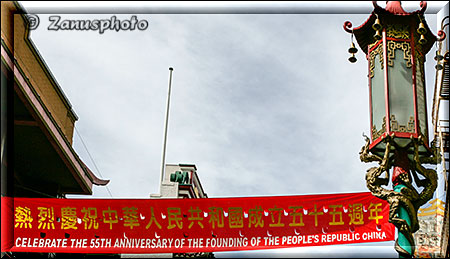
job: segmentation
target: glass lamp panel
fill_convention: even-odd
[[[412,74],[412,68],[407,58],[406,60],[408,50],[403,50],[400,48],[394,48],[394,57],[390,58],[388,69],[389,99],[390,125],[391,132],[402,132],[413,133],[415,132],[414,123],[415,123],[414,116],[414,98]]]
[[[372,140],[376,139],[382,134],[386,131],[385,126],[386,109],[385,108],[385,94],[384,73],[380,59],[382,60],[381,54],[378,54],[371,60],[373,68],[373,75],[370,80],[371,80],[371,85],[372,119]]]
[[[428,141],[428,130],[426,122],[426,108],[425,93],[424,80],[423,69],[423,65],[418,59],[416,62],[416,84],[417,102],[417,106],[419,125],[419,130],[421,134],[425,137],[426,141],[427,143]]]

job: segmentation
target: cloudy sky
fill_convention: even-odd
[[[356,27],[364,22],[373,8],[371,2],[359,2],[357,12],[350,3],[342,2],[338,4],[285,3],[284,12],[298,11],[298,14],[197,14],[194,8],[184,7],[190,14],[159,14],[152,12],[152,3],[116,3],[114,8],[97,3],[70,4],[73,9],[60,3],[34,3],[23,1],[22,4],[29,13],[40,12],[40,25],[30,36],[68,98],[79,118],[75,125],[96,164],[92,162],[78,135],[74,133],[74,148],[83,160],[100,177],[112,180],[108,186],[113,197],[148,197],[152,193],[158,193],[165,110],[170,66],[174,67],[168,135],[166,162],[195,164],[204,189],[210,197],[227,197],[359,192],[366,191],[365,172],[371,165],[360,162],[358,153],[365,142],[361,133],[369,134],[369,115],[367,71],[367,62],[360,49],[357,54],[358,62],[353,64],[347,61],[351,37],[341,27],[347,19]],[[110,19],[114,14],[121,20],[130,19],[132,14],[119,14],[125,9],[135,11],[138,20],[148,20],[147,30],[121,31],[105,31],[102,35],[98,31],[48,30],[50,16],[41,13],[52,12],[54,16],[59,12],[62,20]],[[434,63],[432,50],[427,63],[427,93],[429,112],[431,108],[434,81]],[[428,23],[436,35],[436,12],[445,2],[429,2]],[[234,7],[239,11],[239,4],[193,4],[197,8],[212,7],[219,11],[224,7]],[[93,186],[94,197],[111,197],[106,188]],[[396,256],[392,242],[387,242],[383,251],[388,256]],[[255,7],[264,7],[266,11],[281,5],[265,1]],[[419,9],[419,2],[403,3],[406,11]],[[313,251],[341,254],[338,246]],[[104,7],[110,13],[92,14]],[[91,14],[80,13],[80,6],[86,10],[92,9]],[[166,4],[165,8],[177,8],[176,4]],[[162,3],[153,3],[153,7],[162,7]],[[345,15],[345,7],[351,10]],[[349,252],[343,247],[342,253]]]

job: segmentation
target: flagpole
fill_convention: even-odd
[[[169,114],[170,100],[171,90],[172,78],[172,74],[173,68],[169,66],[169,83],[167,99],[166,107],[166,111],[164,129],[163,147],[162,154],[161,170],[160,179],[160,183],[159,181],[160,187],[160,194],[163,180],[164,179],[165,163],[165,158],[167,139],[168,122]]]

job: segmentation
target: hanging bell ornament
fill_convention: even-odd
[[[357,60],[357,58],[356,58],[354,53],[353,52],[351,58],[350,56],[348,60],[352,63],[355,63]]]
[[[377,31],[381,30],[382,28],[382,26],[379,19],[377,17],[375,21],[375,22],[372,26],[373,29]]]
[[[420,36],[419,43],[423,45],[427,42],[427,41],[424,35],[423,34]]]
[[[380,40],[382,38],[381,34],[379,30],[377,30],[375,35],[374,36],[375,41],[376,40]]]
[[[349,53],[353,54],[358,52],[358,49],[356,48],[354,43],[352,42],[351,46],[348,50]]]
[[[417,32],[421,35],[423,35],[427,33],[427,30],[424,25],[422,21],[419,25],[418,30],[417,28]]]
[[[439,50],[437,51],[436,52],[436,56],[433,58],[438,62],[444,59],[445,58],[441,55]]]

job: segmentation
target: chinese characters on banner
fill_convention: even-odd
[[[2,226],[2,231],[10,231],[9,235],[2,235],[2,251],[105,253],[172,253],[225,251],[263,249],[386,241],[394,240],[394,226],[388,222],[388,203],[366,193],[235,198],[179,199],[59,199],[37,198],[2,198],[2,204],[9,208],[2,208],[2,219],[9,217],[10,226]],[[11,199],[7,203],[3,199]]]

